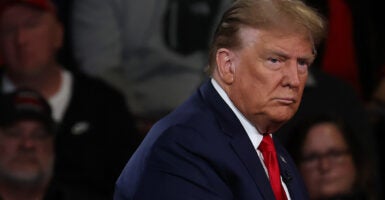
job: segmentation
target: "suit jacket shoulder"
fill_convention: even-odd
[[[115,200],[124,199],[139,199],[143,200],[156,199],[223,199],[236,199],[240,200],[263,199],[273,199],[274,196],[267,177],[256,151],[239,121],[231,110],[218,94],[210,83],[205,83],[190,99],[169,115],[154,125],[136,152],[127,164],[117,182],[115,193]],[[294,188],[302,189],[299,185],[293,184]],[[287,170],[291,170],[291,164]]]

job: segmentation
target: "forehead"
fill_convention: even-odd
[[[341,131],[335,124],[331,123],[321,123],[312,127],[307,135],[305,142],[305,148],[318,149],[336,148],[340,147],[343,148],[347,146],[345,140]]]
[[[284,48],[288,50],[295,50],[296,52],[300,51],[305,54],[313,54],[313,49],[314,47],[313,42],[309,34],[305,31],[299,31],[284,29],[260,29],[254,28],[247,26],[242,26],[239,31],[239,36],[241,40],[243,47],[247,47],[252,46],[262,47],[270,49],[279,48]],[[295,44],[294,46],[291,44]]]
[[[0,16],[1,21],[7,22],[8,21],[12,21],[16,18],[17,19],[24,17],[32,17],[36,16],[36,17],[46,12],[46,11],[30,5],[21,3],[15,3],[7,6],[1,11]]]
[[[19,119],[7,126],[2,128],[6,129],[17,128],[24,128],[39,129],[43,129],[45,128],[45,124],[41,121],[36,119]]]

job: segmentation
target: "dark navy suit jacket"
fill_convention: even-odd
[[[116,200],[190,200],[194,199],[207,200],[263,200],[274,200],[274,196],[266,174],[257,153],[239,120],[213,87],[209,80],[186,102],[170,114],[155,124],[125,167],[116,184],[114,198]],[[298,200],[308,199],[306,190],[292,160],[282,145],[275,141],[282,175],[290,193],[291,199]]]

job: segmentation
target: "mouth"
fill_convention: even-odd
[[[292,98],[275,98],[275,102],[276,101],[281,104],[285,105],[289,105],[294,104],[297,102],[296,99]]]

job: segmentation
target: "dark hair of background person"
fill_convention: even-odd
[[[370,156],[367,156],[368,152],[364,146],[361,140],[358,139],[357,135],[358,133],[347,125],[343,119],[336,115],[332,114],[320,114],[318,115],[310,115],[303,118],[296,125],[289,137],[286,147],[289,152],[298,166],[301,162],[303,153],[302,151],[307,137],[311,128],[318,124],[325,123],[331,123],[337,126],[351,153],[354,164],[356,168],[357,176],[352,191],[360,196],[358,199],[379,199],[380,194],[378,188],[377,171],[376,162],[372,160]]]

